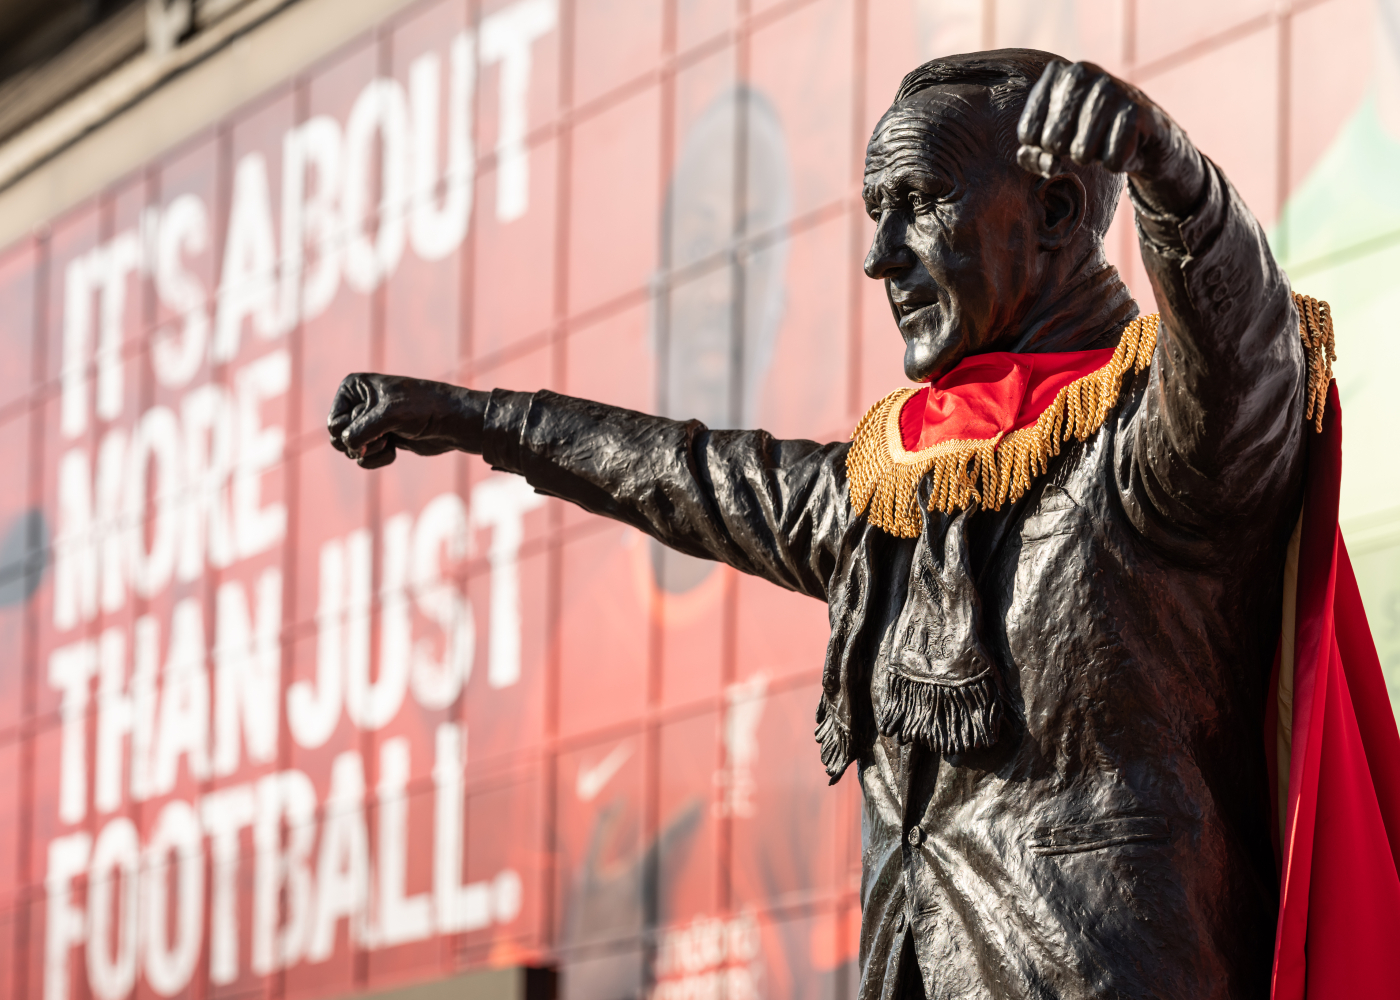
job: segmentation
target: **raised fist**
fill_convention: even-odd
[[[1127,173],[1157,208],[1178,213],[1191,208],[1201,189],[1204,167],[1200,155],[1181,128],[1166,113],[1138,89],[1089,62],[1069,63],[1050,61],[1030,93],[1018,125],[1018,163],[1027,170],[1047,177],[1058,171],[1057,162],[1063,155],[1082,165],[1097,162],[1110,171]]]
[[[452,450],[476,451],[484,416],[484,394],[444,383],[392,375],[357,373],[345,377],[336,393],[327,422],[332,445],[365,468],[378,468],[393,462],[398,448],[420,455],[436,455]]]

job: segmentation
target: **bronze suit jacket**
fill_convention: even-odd
[[[868,719],[905,599],[913,541],[891,537],[850,510],[844,460],[848,445],[776,440],[762,431],[716,431],[549,393],[493,393],[483,454],[493,466],[524,475],[537,489],[637,527],[680,551],[714,559],[824,601],[857,571],[875,580],[863,612],[877,616],[867,691],[859,691],[855,751],[864,798],[861,963],[861,1000],[925,994],[931,998],[1238,998],[1267,996],[1277,896],[1262,729],[1265,693],[1278,628],[1283,555],[1302,501],[1305,364],[1287,280],[1273,261],[1260,226],[1214,168],[1202,204],[1188,219],[1161,218],[1138,203],[1138,232],[1163,318],[1153,364],[1129,382],[1104,427],[1085,443],[1068,445],[1020,502],[973,515],[970,540],[986,639],[1008,690],[1008,718],[994,746],[948,757],[877,734]]]

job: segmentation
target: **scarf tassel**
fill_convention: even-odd
[[[817,727],[815,734],[819,746],[821,761],[833,785],[838,781],[853,758],[850,730],[842,722],[836,706],[830,702],[828,694],[823,693],[818,706],[816,715]]]
[[[880,732],[918,741],[925,746],[944,754],[957,754],[993,745],[998,737],[1003,715],[1003,710],[994,673],[989,668],[977,677],[955,685],[916,680],[895,671],[890,672],[883,692],[884,698],[877,721]]]

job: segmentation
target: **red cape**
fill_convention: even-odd
[[[1335,384],[1329,387],[1322,434],[1309,433],[1308,479],[1300,529],[1294,540],[1285,581],[1285,625],[1271,681],[1265,728],[1276,821],[1273,825],[1280,868],[1280,897],[1272,985],[1273,1000],[1351,1000],[1400,994],[1394,951],[1400,943],[1400,737],[1352,568],[1337,523],[1341,462],[1341,414]],[[1287,634],[1289,599],[1295,609],[1293,635]]]

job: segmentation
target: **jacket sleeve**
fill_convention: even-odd
[[[1281,515],[1292,509],[1301,490],[1306,370],[1297,314],[1287,279],[1273,258],[1260,225],[1218,168],[1206,159],[1206,187],[1197,209],[1184,220],[1156,213],[1132,191],[1143,258],[1160,308],[1161,324],[1145,397],[1127,437],[1131,452],[1119,466],[1120,489],[1131,517],[1147,535],[1199,542],[1205,556],[1218,540],[1277,526]]]
[[[849,445],[776,440],[764,431],[712,431],[697,421],[674,421],[545,391],[532,394],[495,390],[487,408],[481,454],[495,468],[523,475],[537,491],[573,502],[587,510],[634,526],[679,552],[720,561],[784,587],[825,601],[841,537],[849,518],[845,457]]]

